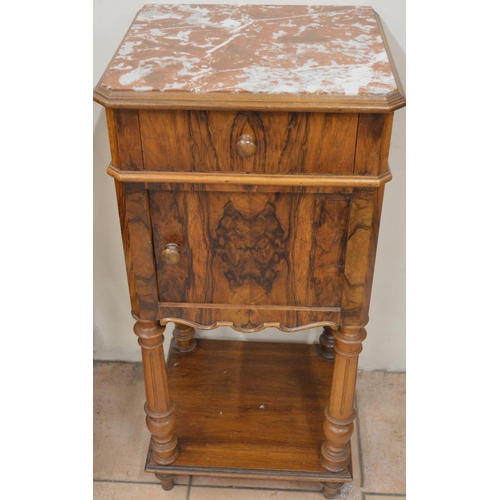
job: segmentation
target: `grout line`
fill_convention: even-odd
[[[402,374],[406,375],[406,370],[397,370],[377,369],[368,369],[366,370],[362,369],[358,369],[358,373],[374,373],[395,374]]]
[[[362,500],[365,500],[365,495],[372,496],[382,496],[382,497],[386,496],[393,497],[406,498],[406,494],[394,493],[390,493],[372,492],[363,492],[363,496]]]
[[[193,477],[191,474],[189,477],[189,481],[187,487],[188,485],[187,491],[186,500],[188,500],[190,499],[190,495],[192,483],[192,479]]]
[[[97,359],[93,359],[93,363],[96,364],[129,364],[142,365],[142,361],[137,361],[117,360],[111,360]]]
[[[276,491],[298,492],[313,493],[321,493],[321,489],[295,489],[279,488],[261,487],[239,486],[232,486],[230,485],[226,486],[212,485],[195,484],[191,485],[194,488],[203,488],[226,489],[230,489],[253,490]]]
[[[355,395],[354,404],[355,409],[356,413],[356,417],[355,422],[358,440],[358,453],[359,457],[360,475],[360,487],[363,488],[365,480],[364,475],[364,467],[362,451],[361,443],[360,424],[360,417],[359,410],[357,402],[357,395]]]
[[[150,481],[152,482],[146,481],[139,481],[127,480],[105,479],[93,479],[93,482],[108,483],[116,483],[135,484],[156,485],[161,486],[161,482]],[[187,486],[189,485],[183,484],[177,484],[174,486]]]

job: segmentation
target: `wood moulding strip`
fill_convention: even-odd
[[[146,183],[200,184],[241,185],[262,185],[308,187],[344,187],[377,188],[384,184],[392,179],[392,174],[388,171],[378,176],[353,176],[290,174],[259,174],[211,172],[212,173],[198,172],[137,171],[122,171],[111,163],[106,172],[119,182]]]
[[[173,318],[167,317],[161,319],[160,322],[163,326],[170,322],[177,324],[180,324],[194,328],[196,330],[212,330],[221,327],[229,327],[236,331],[243,333],[256,333],[264,330],[268,328],[275,328],[286,333],[292,333],[310,329],[328,326],[335,330],[339,327],[336,323],[329,321],[321,321],[294,327],[287,327],[278,322],[265,322],[253,328],[245,328],[237,325],[231,321],[217,321],[210,325],[202,325],[193,321],[185,320],[181,318]]]
[[[308,319],[298,324],[287,326],[284,321],[267,321],[265,320],[250,327],[236,324],[233,320],[219,320],[216,313],[207,324],[203,324],[192,318],[183,317],[179,312],[181,309],[185,313],[190,310],[200,311],[201,310],[208,311],[213,310],[217,313],[223,310],[228,314],[232,311],[238,311],[242,309],[248,309],[248,306],[230,304],[232,305],[210,304],[182,303],[159,303],[159,319],[161,326],[171,322],[187,326],[192,327],[198,330],[212,330],[219,327],[229,327],[237,331],[244,333],[256,333],[270,327],[276,328],[284,332],[290,333],[315,328],[328,326],[334,330],[338,330],[338,323],[341,310],[337,307],[308,307],[286,306],[270,306],[272,305],[258,306],[255,305],[251,307],[255,312],[264,313],[268,311],[282,312],[291,311],[289,312],[317,313],[321,319],[316,321]]]
[[[159,109],[220,110],[245,109],[253,111],[274,111],[283,110],[287,111],[353,113],[389,113],[405,106],[406,102],[404,94],[400,88],[384,96],[369,95],[351,96],[268,94],[203,92],[144,92],[109,90],[103,87],[100,81],[94,91],[93,100],[107,108],[126,109]]]

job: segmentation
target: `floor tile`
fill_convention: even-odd
[[[241,500],[245,499],[254,500],[264,500],[268,499],[277,500],[324,500],[324,496],[320,490],[314,491],[309,491],[300,488],[296,488],[288,490],[284,489],[273,489],[271,484],[268,490],[264,485],[266,481],[260,481],[255,483],[255,489],[252,488],[252,483],[248,483],[248,487],[237,486],[235,481],[232,485],[230,479],[222,483],[225,487],[208,487],[192,485],[190,493],[190,500]],[[362,492],[352,483],[347,483],[342,489],[336,500],[362,500]]]
[[[121,480],[149,482],[158,482],[153,474],[143,472],[149,443],[150,435],[145,423],[144,402],[145,401],[142,365],[138,363],[118,363],[94,362],[94,479]],[[176,484],[187,484],[189,477],[181,476],[176,478]]]
[[[167,492],[163,490],[160,486],[141,483],[104,482],[94,482],[94,493],[93,500],[140,500],[144,499],[151,500],[178,500],[186,500],[187,496],[187,486],[183,485],[176,486],[171,490]]]
[[[406,378],[404,374],[362,371],[358,373],[357,390],[358,426],[361,452],[362,474],[362,490],[368,492],[404,494],[406,490],[405,485],[406,445],[406,429],[405,410],[406,406],[405,391]],[[366,500],[374,497],[367,496]]]
[[[287,491],[269,490],[243,489],[212,488],[201,487],[192,487],[190,493],[190,500],[279,500],[326,500],[322,493],[318,492]]]

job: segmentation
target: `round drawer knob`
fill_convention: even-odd
[[[255,138],[248,134],[242,134],[239,138],[236,145],[237,152],[242,158],[246,158],[252,156],[256,151],[256,147]]]
[[[174,265],[178,263],[181,256],[180,251],[179,245],[172,243],[166,245],[165,249],[162,251],[161,256],[162,261],[169,265]]]

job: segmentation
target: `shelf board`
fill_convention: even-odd
[[[332,473],[323,468],[320,461],[320,449],[324,439],[323,429],[324,413],[329,397],[334,363],[321,357],[318,345],[286,343],[244,342],[197,339],[197,350],[187,354],[178,353],[171,346],[167,363],[170,392],[175,403],[176,427],[180,455],[170,466],[159,466],[151,461],[151,449],[148,454],[146,471],[174,474],[329,481],[343,482],[352,480],[351,467],[343,473]]]

